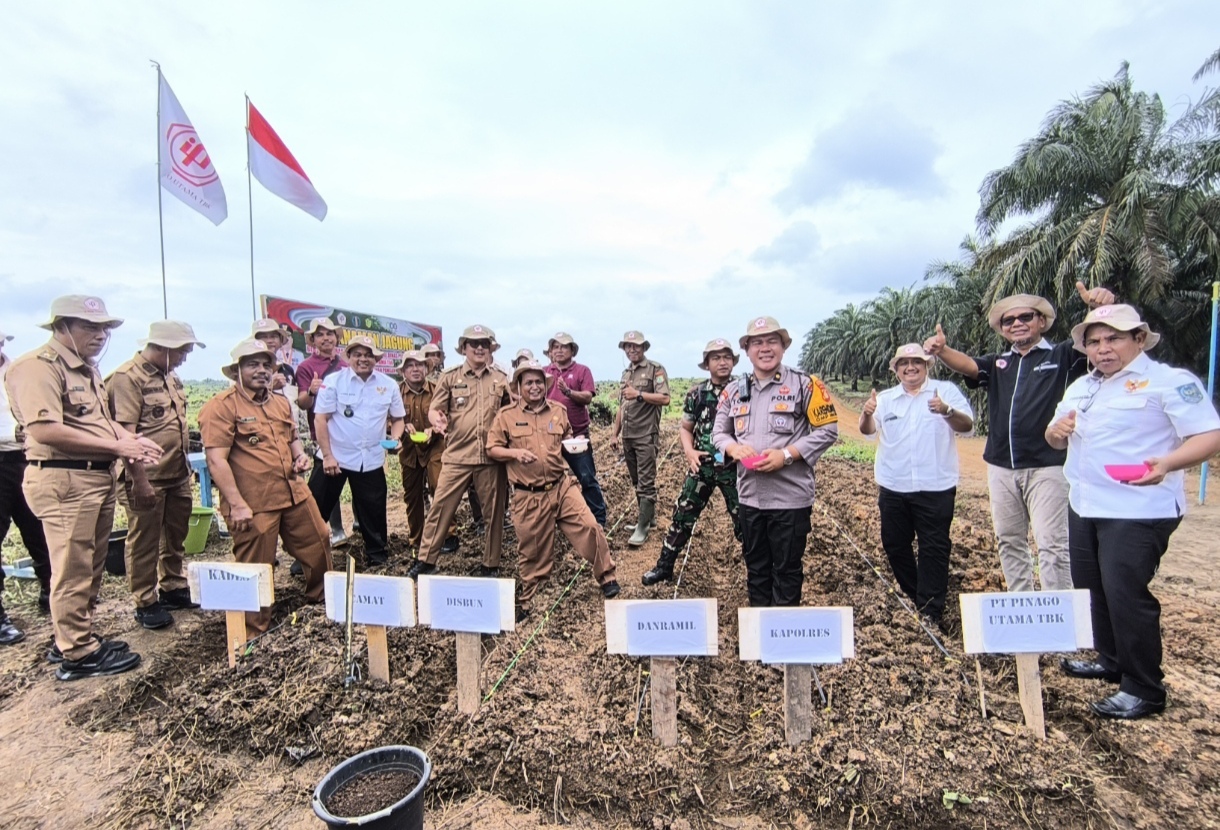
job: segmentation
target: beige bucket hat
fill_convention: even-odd
[[[740,359],[740,355],[732,349],[731,342],[723,338],[719,338],[709,341],[702,351],[702,361],[698,364],[698,368],[708,371],[708,357],[711,353],[725,350],[729,351],[733,359],[733,365],[736,366]]]
[[[149,336],[145,339],[137,342],[141,347],[150,344],[169,349],[177,349],[188,345],[196,345],[202,348],[206,348],[205,344],[196,338],[193,328],[189,324],[179,321],[162,320],[151,323],[149,329]]]
[[[762,316],[750,320],[747,324],[747,332],[739,340],[739,346],[743,349],[747,349],[749,338],[772,333],[779,333],[782,346],[785,350],[791,345],[792,339],[787,329],[782,327],[774,317]]]
[[[1150,350],[1160,342],[1161,337],[1159,333],[1152,332],[1148,324],[1142,320],[1135,308],[1126,304],[1114,304],[1095,308],[1088,313],[1083,321],[1072,328],[1071,333],[1074,347],[1077,351],[1084,352],[1083,338],[1088,328],[1095,324],[1102,324],[1123,332],[1129,332],[1140,328],[1147,334],[1142,347],[1143,351]]]
[[[998,333],[1002,333],[1001,319],[1007,312],[1017,308],[1030,308],[1040,313],[1046,319],[1045,328],[1049,329],[1053,324],[1056,318],[1056,314],[1050,303],[1044,298],[1029,294],[1017,294],[1003,298],[995,303],[988,312],[988,323]]]
[[[50,331],[57,319],[68,318],[82,319],[88,322],[104,324],[109,328],[115,328],[123,324],[123,319],[109,315],[104,303],[99,297],[73,294],[59,297],[52,301],[49,320],[39,326]]]
[[[374,358],[378,359],[384,355],[384,351],[379,349],[375,344],[373,338],[367,335],[354,335],[349,342],[344,345],[343,351],[346,356],[353,347],[361,346],[370,350]]]
[[[618,348],[623,349],[626,345],[630,344],[642,346],[645,351],[649,349],[651,344],[644,336],[641,332],[633,330],[625,333],[619,343]]]
[[[414,361],[426,366],[426,353],[422,350],[410,350],[402,353],[399,369],[403,368],[408,361]]]
[[[534,353],[529,348],[523,348],[518,350],[512,362],[514,366],[518,365],[520,361],[534,361],[535,359]]]
[[[488,327],[481,325],[473,325],[464,329],[461,335],[458,339],[456,350],[459,355],[464,355],[464,347],[467,340],[481,340],[485,339],[491,341],[491,352],[497,351],[500,347],[495,337],[494,331]]]
[[[555,380],[554,376],[546,372],[545,367],[539,362],[535,360],[529,360],[521,363],[516,366],[513,371],[511,381],[512,385],[519,387],[521,377],[526,373],[532,371],[541,373],[545,380],[548,393],[553,385]]]
[[[288,327],[271,318],[262,318],[255,321],[251,327],[251,336],[254,337],[260,334],[265,334],[270,333],[277,334],[280,338],[281,347],[291,339],[291,333]]]
[[[553,346],[557,344],[571,346],[573,358],[579,353],[579,346],[574,340],[571,335],[565,332],[558,332],[548,340],[547,349],[548,354]]]
[[[936,358],[926,352],[921,344],[917,343],[912,343],[899,346],[896,350],[894,355],[889,362],[889,367],[891,371],[896,371],[896,364],[900,359],[909,358],[918,358],[924,360],[929,365],[935,362]]]
[[[232,381],[238,381],[238,368],[242,358],[260,354],[266,354],[275,362],[275,355],[272,349],[264,342],[251,337],[241,341],[230,351],[231,363],[222,367],[222,373]]]
[[[310,320],[305,330],[305,334],[307,341],[311,341],[318,329],[325,329],[333,332],[338,333],[341,327],[336,324],[330,317],[319,317]]]
[[[425,357],[431,354],[444,354],[442,349],[437,343],[428,343],[419,350]]]

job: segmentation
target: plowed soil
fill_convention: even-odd
[[[425,748],[435,768],[426,795],[430,827],[529,827],[557,823],[589,828],[942,827],[1214,827],[1220,814],[1220,703],[1214,567],[1206,567],[1219,528],[1215,506],[1196,510],[1179,530],[1156,589],[1163,602],[1170,708],[1163,716],[1129,724],[1100,722],[1088,714],[1087,703],[1111,691],[1103,682],[1066,679],[1048,656],[1042,673],[1048,740],[1037,741],[1024,730],[1011,658],[963,656],[955,594],[1002,589],[983,481],[966,470],[954,525],[948,633],[928,632],[899,600],[877,540],[876,491],[868,465],[827,457],[818,466],[819,498],[805,562],[804,604],[854,607],[857,659],[818,670],[812,741],[791,749],[784,740],[782,672],[737,659],[737,608],[746,604],[744,565],[718,495],[698,524],[679,582],[643,588],[638,579],[660,552],[660,530],[640,549],[625,548],[626,531],[610,533],[624,598],[715,597],[719,604],[719,657],[687,659],[678,670],[679,744],[663,749],[651,737],[647,660],[606,655],[602,599],[586,567],[560,542],[559,563],[527,626],[483,641],[483,706],[472,718],[456,712],[454,635],[422,628],[390,630],[390,684],[362,680],[345,689],[342,629],[303,599],[285,565],[277,569],[276,625],[230,670],[224,660],[224,620],[217,614],[184,611],[166,633],[136,630],[122,584],[108,582],[99,615],[107,635],[124,635],[145,658],[141,670],[118,677],[68,684],[55,682],[43,657],[50,626],[26,614],[28,642],[0,651],[0,823],[9,828],[311,828],[320,826],[309,805],[312,789],[329,768],[354,752],[399,742]],[[635,517],[626,471],[594,434],[612,525]],[[479,563],[481,547],[463,507],[462,549],[442,561],[442,573],[465,573]],[[663,503],[676,498],[684,471],[676,448],[662,460],[659,481]],[[390,506],[396,554],[387,573],[406,572],[401,507]],[[515,536],[508,532],[503,575],[515,576]],[[215,539],[205,556],[224,557],[225,543]],[[674,446],[672,425],[662,439],[663,452]]]

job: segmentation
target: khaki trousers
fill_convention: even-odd
[[[128,515],[128,534],[126,546],[126,567],[129,586],[137,608],[144,608],[158,601],[158,587],[164,592],[188,587],[184,565],[184,542],[188,532],[193,503],[190,478],[174,483],[152,483],[156,499],[153,506],[145,511],[132,509],[130,498],[131,481],[127,480],[119,490],[119,499]]]
[[[557,528],[562,532],[578,555],[591,564],[594,577],[600,586],[615,580],[616,568],[611,556],[604,531],[597,523],[583,498],[581,487],[573,478],[565,477],[553,490],[545,492],[531,492],[518,487],[514,488],[512,498],[512,515],[518,539],[518,567],[521,586],[517,606],[527,608],[540,587],[548,580],[554,564],[555,533]]]
[[[441,460],[442,452],[436,451],[430,455],[426,466],[402,466],[401,470],[408,525],[408,545],[418,551],[421,546],[426,515],[425,502],[426,492],[436,493],[442,466]],[[449,533],[455,532],[457,526],[453,523],[450,527]]]
[[[659,436],[655,435],[646,438],[634,439],[623,438],[624,459],[638,499],[647,499],[655,503],[657,499],[656,479],[657,463],[657,448]]]
[[[1042,590],[1068,590],[1072,588],[1068,542],[1068,486],[1061,467],[1057,466],[1012,470],[988,464],[990,502],[1000,561],[1008,591],[1035,591],[1034,570],[1028,540],[1031,523],[1038,552],[1039,573]]]
[[[309,600],[318,601],[324,599],[324,573],[332,567],[329,539],[329,528],[311,497],[289,507],[281,510],[255,513],[251,528],[243,531],[235,530],[228,514],[225,518],[232,536],[235,561],[242,563],[274,565],[278,539],[282,539],[285,551],[302,564],[306,583],[305,595]],[[265,608],[258,612],[246,612],[246,626],[249,633],[262,633],[268,629],[271,619],[271,609]]]
[[[51,611],[56,644],[68,660],[81,660],[99,647],[92,637],[92,616],[102,582],[109,537],[113,524],[116,502],[116,481],[110,469],[95,470],[41,469],[31,464],[25,471],[23,490],[30,508],[42,522],[51,560]]]
[[[433,496],[433,501],[426,518],[419,556],[421,561],[431,564],[437,563],[446,532],[452,525],[458,508],[469,484],[473,482],[487,522],[483,565],[490,568],[498,568],[501,557],[504,516],[507,497],[507,479],[504,465],[497,463],[478,465],[444,463]]]

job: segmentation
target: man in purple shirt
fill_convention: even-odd
[[[323,317],[311,320],[306,326],[305,335],[306,343],[315,350],[298,365],[296,372],[296,384],[298,391],[297,404],[307,415],[310,439],[316,443],[315,418],[314,408],[325,378],[348,367],[338,351],[339,328],[331,319]],[[340,547],[348,541],[342,523],[341,509],[337,501],[329,517],[332,547]],[[309,486],[312,492],[319,493],[326,483],[321,454],[315,451]],[[294,574],[301,570],[299,564],[295,559],[292,568]]]
[[[565,406],[574,438],[590,438],[590,419],[588,407],[596,392],[593,376],[588,367],[573,361],[580,348],[569,333],[558,332],[548,342],[547,355],[552,362],[546,368],[547,374],[556,379],[547,397]],[[584,450],[574,453],[564,449],[563,456],[580,483],[583,497],[598,524],[605,528],[607,509],[597,476],[591,441]]]

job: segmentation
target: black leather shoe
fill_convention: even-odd
[[[163,590],[158,591],[160,603],[167,608],[172,609],[180,609],[187,610],[200,608],[199,604],[192,601],[190,594],[189,588],[180,588],[167,591]]]
[[[421,575],[434,574],[437,570],[437,566],[433,564],[419,560],[407,571],[407,577],[411,579],[416,579]]]
[[[495,578],[499,578],[500,574],[500,571],[498,567],[491,567],[481,564],[472,570],[471,575],[476,577]]]
[[[173,617],[160,602],[155,602],[150,605],[135,609],[135,618],[144,629],[158,630],[172,625],[174,621]]]
[[[96,634],[92,634],[92,638],[99,643],[100,648],[106,650],[124,652],[129,650],[129,646],[126,641],[118,640],[105,640]],[[46,658],[47,662],[58,665],[64,661],[64,656],[57,645],[53,641],[51,646],[47,653]]]
[[[458,551],[459,547],[459,538],[455,535],[449,535],[446,538],[441,548],[441,553],[453,553]]]
[[[1146,700],[1125,692],[1120,691],[1107,698],[1090,704],[1091,710],[1099,717],[1116,719],[1133,720],[1156,714],[1162,713],[1167,705],[1163,701],[1158,703]]]
[[[1099,662],[1086,660],[1075,660],[1064,658],[1060,660],[1060,668],[1067,676],[1085,679],[1100,679],[1112,682],[1121,682],[1122,676],[1120,672],[1107,670]]]
[[[141,659],[138,654],[128,651],[116,651],[100,648],[81,660],[64,660],[56,671],[57,678],[62,681],[70,681],[87,678],[118,674],[138,667]]]
[[[0,608],[0,645],[11,645],[20,642],[25,639],[25,634],[13,624],[6,614]]]
[[[289,570],[291,575],[299,577],[303,577],[304,575],[303,567],[300,561],[294,559]]]
[[[601,590],[604,598],[608,599],[612,599],[620,594],[621,588],[617,581],[611,581],[601,586]]]
[[[643,586],[650,586],[659,582],[665,582],[672,581],[673,577],[673,572],[672,567],[665,567],[659,564],[644,574],[641,579]]]

